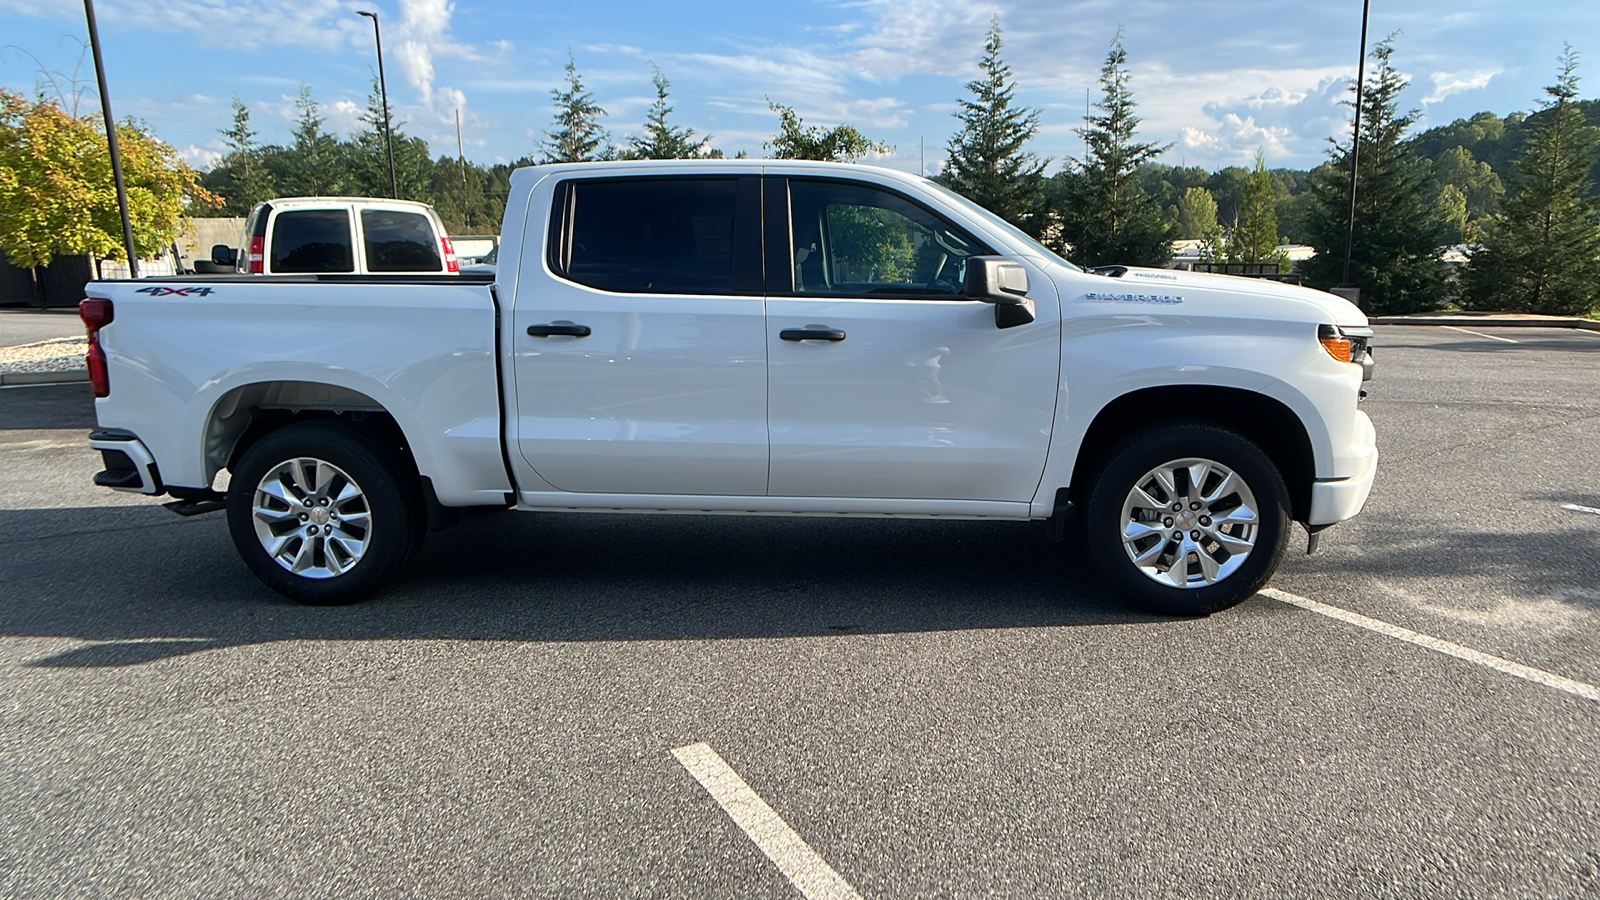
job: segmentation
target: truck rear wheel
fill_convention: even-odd
[[[231,536],[240,555],[257,577],[278,593],[309,605],[352,604],[370,594],[402,568],[420,539],[419,512],[402,479],[402,469],[391,452],[359,430],[332,421],[294,423],[268,435],[244,452],[233,475],[227,497],[227,515]]]
[[[1200,616],[1231,607],[1257,592],[1273,575],[1286,546],[1289,518],[1288,493],[1279,470],[1259,447],[1235,431],[1203,423],[1166,423],[1133,434],[1096,476],[1085,513],[1085,539],[1090,555],[1113,586],[1145,609],[1168,615]]]

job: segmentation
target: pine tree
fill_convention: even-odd
[[[1287,270],[1289,262],[1286,254],[1279,250],[1278,222],[1276,212],[1276,196],[1271,176],[1266,167],[1264,153],[1258,150],[1253,171],[1246,182],[1238,215],[1224,247],[1223,256],[1227,263],[1270,264],[1279,272]]]
[[[367,100],[366,109],[358,119],[365,127],[343,146],[347,161],[349,188],[364,196],[389,197],[392,188],[397,189],[397,199],[425,199],[433,179],[434,164],[426,141],[405,134],[406,122],[395,118],[391,106],[386,120],[381,87],[374,76]],[[392,185],[385,134],[386,123],[392,134],[395,172]]]
[[[228,129],[218,129],[229,151],[205,180],[224,200],[223,211],[230,215],[246,215],[254,204],[274,196],[274,188],[260,158],[261,150],[255,143],[256,132],[250,128],[248,108],[235,93],[232,101],[233,119]]]
[[[1588,315],[1600,311],[1600,197],[1591,195],[1590,171],[1600,155],[1600,140],[1575,103],[1578,96],[1577,55],[1568,44],[1560,58],[1560,71],[1556,84],[1545,89],[1550,98],[1542,103],[1546,114],[1534,120],[1533,130],[1515,164],[1517,176],[1500,215],[1488,223],[1481,246],[1471,256],[1465,279],[1465,300],[1473,308],[1521,310],[1560,315]]]
[[[769,108],[780,116],[779,132],[763,145],[771,151],[771,158],[852,162],[871,152],[893,152],[892,146],[869,139],[852,126],[843,123],[827,131],[819,126],[806,126],[792,108],[774,103],[767,97]]]
[[[1039,112],[1015,104],[1011,68],[1002,62],[998,53],[1003,45],[998,14],[993,18],[979,66],[984,76],[965,85],[974,98],[959,100],[960,110],[954,115],[962,124],[960,131],[949,140],[947,164],[938,181],[1037,237],[1045,225],[1043,171],[1048,163],[1022,148],[1038,131]]]
[[[547,133],[543,147],[544,157],[542,161],[547,163],[574,162],[611,158],[610,135],[598,124],[607,112],[594,102],[593,94],[585,89],[576,68],[575,59],[569,51],[569,59],[565,66],[566,90],[552,89],[551,94],[557,111],[553,119],[556,129]]]
[[[339,143],[335,137],[323,130],[324,121],[310,87],[302,85],[295,107],[299,113],[293,133],[293,143],[281,157],[285,170],[277,179],[287,194],[304,196],[334,195],[341,192],[344,181],[340,178]]]
[[[1427,164],[1413,155],[1406,134],[1420,115],[1415,111],[1398,114],[1398,98],[1409,82],[1391,66],[1392,39],[1385,39],[1369,53],[1374,65],[1362,97],[1356,208],[1350,270],[1352,282],[1360,288],[1360,305],[1370,313],[1404,313],[1436,308],[1444,301],[1448,288],[1440,251],[1448,240],[1447,225],[1438,219],[1429,201]],[[1349,226],[1350,148],[1330,138],[1330,166],[1315,172],[1306,223],[1307,241],[1317,254],[1300,265],[1312,285],[1325,288],[1342,283],[1345,246]]]
[[[1171,260],[1171,243],[1158,198],[1146,194],[1136,184],[1137,171],[1171,146],[1135,141],[1138,123],[1120,30],[1112,42],[1099,79],[1104,93],[1094,107],[1099,113],[1085,116],[1086,127],[1076,130],[1088,145],[1085,160],[1073,160],[1071,168],[1058,176],[1060,202],[1057,209],[1062,225],[1062,237],[1075,261],[1088,266],[1115,264],[1165,267]]]
[[[667,120],[673,108],[668,102],[668,90],[671,82],[652,64],[653,75],[652,80],[658,94],[647,115],[643,137],[628,136],[629,146],[621,156],[626,159],[695,159],[708,157],[706,146],[712,138],[711,134],[697,138],[693,128],[671,126]]]

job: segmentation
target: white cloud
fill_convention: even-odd
[[[225,154],[226,147],[221,141],[211,141],[204,145],[191,144],[187,147],[178,151],[181,158],[190,166],[201,171],[207,171],[218,163]]]
[[[1486,88],[1494,77],[1500,74],[1503,70],[1499,68],[1489,70],[1482,70],[1463,72],[1434,72],[1430,77],[1435,89],[1420,101],[1426,105],[1436,103],[1454,94]]]

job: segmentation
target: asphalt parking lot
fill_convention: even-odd
[[[402,585],[360,607],[295,607],[260,586],[236,558],[219,516],[188,519],[88,484],[99,462],[82,443],[93,418],[86,385],[0,389],[0,897],[392,897],[396,896],[861,897],[1600,896],[1600,517],[1600,333],[1552,329],[1379,327],[1370,399],[1384,459],[1364,515],[1327,533],[1314,557],[1294,545],[1269,593],[1207,620],[1171,621],[1130,612],[1102,589],[1073,545],[1055,546],[1043,525],[872,520],[488,514],[434,537]]]

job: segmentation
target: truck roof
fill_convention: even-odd
[[[636,160],[553,163],[522,167],[513,171],[511,181],[514,186],[531,178],[536,181],[552,175],[644,172],[703,171],[709,173],[729,174],[740,173],[759,174],[765,171],[802,172],[819,175],[865,174],[913,183],[926,183],[928,179],[912,173],[881,166],[823,161],[763,158],[759,159]]]

